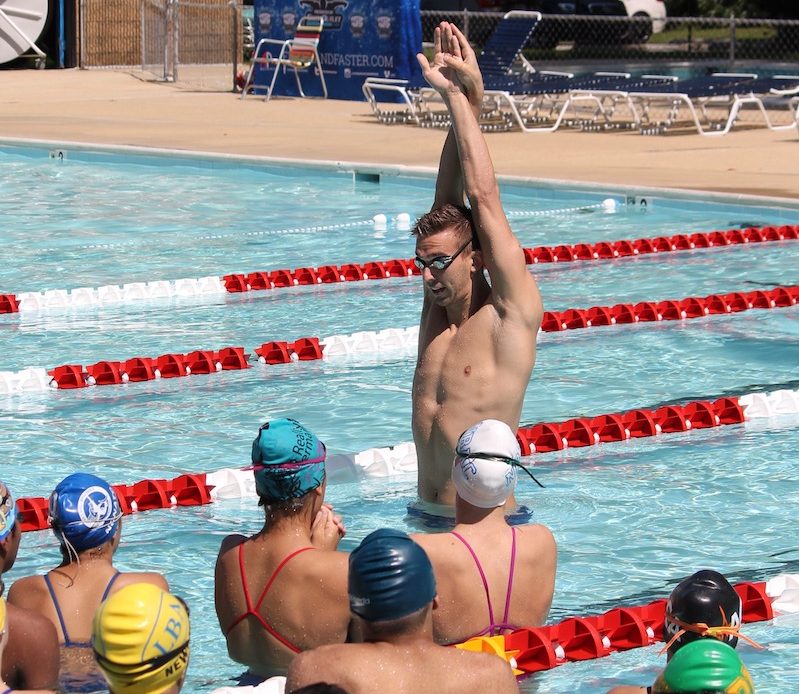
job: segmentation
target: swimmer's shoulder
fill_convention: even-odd
[[[288,671],[285,691],[290,692],[310,684],[322,681],[342,685],[346,683],[353,671],[363,671],[360,667],[353,668],[361,651],[362,644],[333,644],[317,647],[312,650],[299,653],[292,661]]]
[[[168,592],[170,589],[167,579],[161,574],[157,572],[127,572],[120,573],[118,577],[114,582],[113,589],[109,592],[113,594],[123,587],[134,584],[141,583],[151,584]]]
[[[554,568],[557,562],[557,543],[553,533],[549,528],[541,524],[534,524],[530,525],[516,526],[516,527],[523,548],[528,548],[529,556],[534,557],[536,565],[543,568],[550,567]]]
[[[459,670],[458,680],[461,686],[458,691],[469,693],[490,691],[495,694],[512,694],[518,691],[516,679],[510,666],[506,661],[492,654],[471,652],[459,649],[447,649],[457,652],[464,664]]]
[[[47,589],[42,575],[34,575],[21,578],[15,581],[12,585],[7,595],[7,601],[9,605],[13,605],[23,609],[36,609],[39,602],[47,593]]]
[[[247,541],[247,537],[240,534],[232,534],[225,537],[222,541],[219,552],[220,559],[226,554],[240,545]]]

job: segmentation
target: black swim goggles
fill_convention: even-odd
[[[522,470],[540,487],[544,489],[544,485],[539,482],[525,465],[516,459],[510,457],[477,452],[477,453],[461,451],[456,449],[455,454],[462,458],[468,458],[495,461],[496,462],[502,462]]]
[[[426,267],[437,271],[445,271],[466,248],[472,241],[471,237],[467,242],[462,245],[453,255],[447,256],[438,256],[429,261],[426,261],[417,255],[415,256],[413,261],[417,268],[423,272]]]

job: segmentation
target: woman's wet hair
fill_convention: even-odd
[[[421,238],[434,235],[448,229],[454,231],[461,243],[465,243],[468,238],[472,240],[473,249],[479,249],[479,242],[474,223],[472,211],[465,206],[446,204],[421,216],[412,230],[412,235]]]

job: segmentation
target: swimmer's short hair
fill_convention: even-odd
[[[424,607],[410,614],[400,618],[389,620],[380,620],[376,621],[364,620],[368,625],[370,633],[379,639],[395,637],[417,629],[423,625],[428,613],[431,608],[431,603]]]
[[[463,244],[471,237],[473,249],[479,249],[479,239],[476,232],[472,211],[465,206],[446,204],[421,216],[412,230],[412,235],[421,238],[433,235],[448,229],[452,229]]]

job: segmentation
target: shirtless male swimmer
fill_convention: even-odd
[[[483,96],[483,83],[474,52],[456,26],[444,21],[435,31],[435,46],[432,64],[421,54],[417,55],[426,81],[439,92],[450,113],[452,124],[442,151],[433,207],[415,225],[417,266],[423,271],[424,299],[420,322],[418,354],[412,393],[412,426],[418,461],[418,502],[409,506],[409,514],[426,518],[453,517],[455,494],[450,478],[456,442],[465,429],[484,419],[499,419],[517,431],[525,391],[535,362],[536,336],[542,321],[543,307],[537,284],[527,269],[522,248],[514,235],[505,216],[491,158],[477,120]],[[463,206],[464,191],[471,209]],[[508,508],[511,512],[516,505],[510,498]]]

